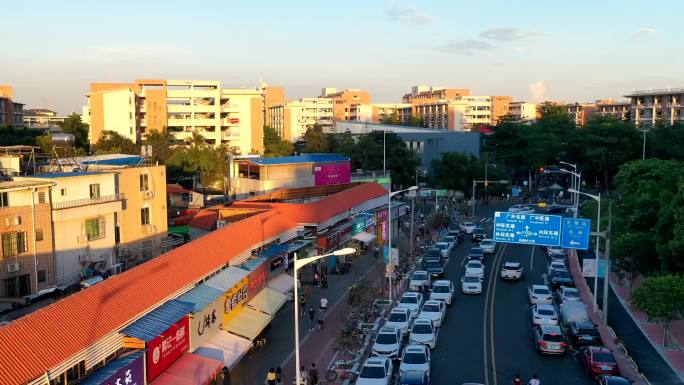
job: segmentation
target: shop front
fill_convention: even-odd
[[[376,212],[376,246],[382,246],[387,242],[388,238],[388,230],[389,230],[387,222],[388,216],[388,209],[383,209]]]
[[[373,242],[376,238],[375,231],[375,224],[376,216],[372,213],[365,212],[359,214],[353,223],[352,230],[352,237],[355,241],[353,246],[357,251],[357,255],[362,255]]]
[[[145,385],[145,357],[142,351],[138,351],[129,355],[114,360],[110,362],[104,367],[96,371],[80,382],[81,385],[114,385],[118,384],[125,385]]]
[[[279,244],[271,246],[260,252],[255,255],[257,257],[265,258],[268,260],[269,268],[269,274],[276,275],[286,270],[290,264],[288,256],[288,246]]]
[[[345,223],[329,230],[325,233],[320,235],[316,238],[316,243],[320,254],[330,253],[338,249],[346,247],[352,239],[352,233],[353,223]],[[338,257],[333,255],[320,262],[320,268],[321,274],[327,273],[328,271],[337,272],[341,269],[344,270],[344,266],[348,266],[352,261],[352,256],[342,256]]]

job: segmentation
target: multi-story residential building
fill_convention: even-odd
[[[0,125],[23,126],[23,109],[24,103],[19,103],[13,100],[13,90],[12,86],[6,85],[0,85]]]
[[[25,126],[31,129],[54,130],[61,130],[60,126],[68,117],[57,116],[57,113],[48,109],[26,109],[24,112],[23,121]]]
[[[512,96],[491,96],[491,123],[489,124],[495,125],[499,123],[501,119],[509,113],[510,104],[512,103]]]
[[[333,99],[333,120],[354,120],[352,117],[352,110],[355,106],[362,105],[369,105],[371,102],[370,94],[366,91],[355,89],[348,89],[339,91],[335,88],[328,87],[322,89],[321,97]]]
[[[622,121],[626,121],[629,120],[630,114],[630,101],[616,101],[612,99],[602,99],[596,101],[596,109],[595,114],[602,116],[607,116],[615,118]]]
[[[282,138],[292,141],[297,141],[303,137],[307,129],[317,124],[323,127],[324,132],[329,132],[333,124],[333,111],[334,99],[325,97],[317,98],[303,98],[299,100],[275,105],[269,107],[269,116],[270,120],[268,124],[279,133]]]
[[[262,99],[263,121],[266,125],[270,121],[270,108],[271,106],[284,104],[286,101],[285,95],[285,91],[284,87],[274,87],[262,82],[259,86],[259,90],[261,91]]]
[[[638,126],[652,126],[660,121],[667,124],[673,124],[677,122],[684,122],[684,103],[681,102],[684,95],[684,88],[670,88],[666,89],[640,90],[624,96],[630,98],[630,119]]]
[[[454,100],[464,96],[470,96],[470,90],[466,88],[453,88],[435,87],[423,85],[412,86],[412,91],[402,96],[402,102],[415,104],[422,103],[431,103],[438,100]]]
[[[461,131],[470,131],[471,129],[480,125],[489,125],[492,121],[492,100],[490,96],[464,96],[454,100],[439,100],[434,102],[419,104],[414,104],[412,108],[412,115],[423,118],[424,126],[428,128],[443,129]],[[405,109],[400,116],[407,116]]]
[[[573,121],[575,125],[580,126],[584,126],[593,116],[596,110],[596,105],[593,103],[572,103],[566,105],[567,111],[571,121]]]
[[[1,242],[0,257],[0,309],[11,307],[11,302],[17,301],[19,297],[29,296],[49,287],[54,284],[55,276],[54,272],[52,222],[50,204],[50,193],[53,183],[46,181],[10,181],[0,182],[0,237]]]
[[[130,83],[93,83],[88,98],[88,103],[84,110],[84,121],[90,125],[89,140],[95,144],[104,130],[114,131],[136,142],[142,141],[146,133],[166,129],[171,133],[179,144],[191,139],[194,131],[201,134],[209,144],[233,147],[243,154],[253,150],[261,151],[263,146],[263,126],[268,104],[284,98],[284,93],[281,88],[271,90],[267,85],[263,84],[256,89],[240,88],[226,89],[221,87],[220,81],[170,80],[143,79]]]
[[[511,102],[509,105],[509,110],[508,115],[512,120],[517,122],[526,123],[533,122],[537,120],[539,116],[538,111],[537,104],[523,101],[516,102]]]
[[[352,106],[350,110],[350,120],[375,123],[379,123],[394,116],[400,122],[411,119],[410,118],[412,104],[402,103],[374,103],[372,104],[362,104]],[[405,108],[409,110],[407,112],[408,116],[404,117]]]

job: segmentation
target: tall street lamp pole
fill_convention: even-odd
[[[643,138],[642,153],[642,160],[645,160],[646,140],[646,135],[648,131],[649,130],[643,129],[640,130],[643,134]]]
[[[484,184],[485,186],[489,183],[504,184],[508,184],[508,180],[490,181],[486,180],[476,181],[478,180],[473,180],[472,185],[472,194],[471,198],[472,208],[472,215],[474,218],[475,214],[475,190],[476,184]]]
[[[299,304],[297,271],[308,264],[329,256],[341,256],[351,254],[357,251],[353,248],[344,248],[327,254],[299,259],[298,260],[297,255],[295,252],[294,271],[294,319],[295,339],[296,379],[296,385],[300,385],[302,382],[300,368],[299,331]]]
[[[392,223],[391,216],[392,210],[391,203],[392,197],[400,193],[408,191],[414,191],[418,189],[418,186],[413,186],[406,189],[393,192],[391,190],[391,186],[388,192],[388,260],[387,267],[389,282],[389,291],[388,289],[389,296],[388,296],[390,304],[391,304],[393,300],[392,291],[392,268],[388,267],[392,265]],[[383,255],[384,258],[384,252]]]

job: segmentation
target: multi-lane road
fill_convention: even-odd
[[[453,281],[457,289],[454,304],[448,310],[445,325],[441,328],[437,346],[432,355],[431,376],[434,385],[450,385],[466,383],[478,383],[490,385],[509,385],[517,372],[526,383],[533,374],[538,375],[543,385],[555,385],[590,384],[594,383],[585,373],[582,365],[571,351],[564,357],[538,355],[533,347],[530,308],[526,295],[527,286],[544,282],[543,276],[548,261],[543,248],[526,245],[498,244],[495,254],[485,257],[486,271],[482,295],[465,295],[460,292],[460,279],[464,271],[464,260],[472,244],[466,236],[466,241],[454,249],[445,271],[445,277]],[[522,282],[506,282],[499,279],[498,274],[502,264],[507,261],[521,262],[525,269]],[[478,209],[476,222],[486,230],[491,238],[494,210],[504,211],[507,207],[494,205]]]

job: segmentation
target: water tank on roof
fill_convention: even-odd
[[[75,136],[71,134],[65,133],[55,133],[53,134],[52,135],[52,140],[53,144],[73,144],[75,141]]]

